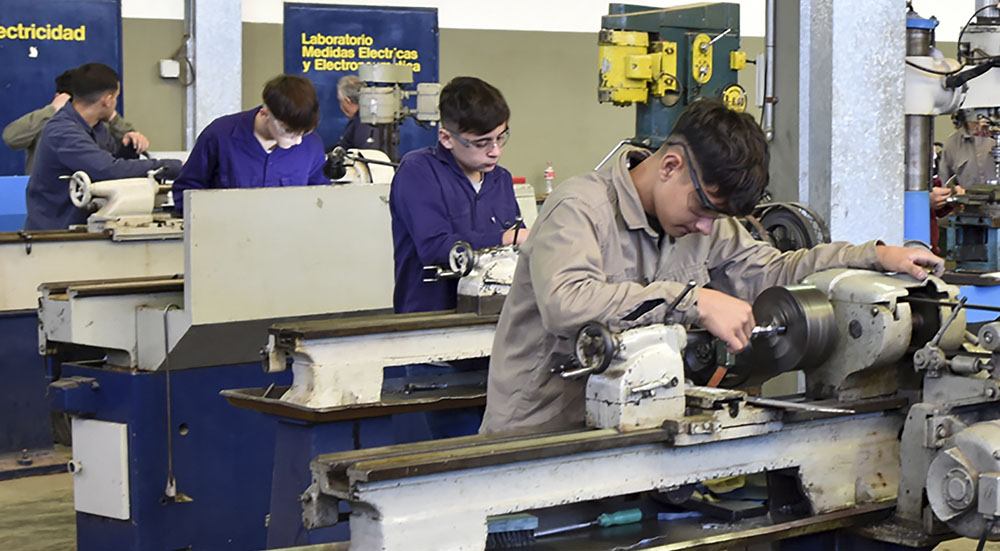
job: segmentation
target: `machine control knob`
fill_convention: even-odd
[[[992,322],[984,325],[980,329],[978,335],[979,341],[982,347],[992,352],[1000,349],[1000,323],[996,322]]]

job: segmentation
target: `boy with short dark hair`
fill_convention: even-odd
[[[475,249],[513,243],[515,233],[519,244],[529,234],[526,229],[514,232],[520,212],[515,199],[511,174],[497,164],[510,134],[508,125],[510,110],[500,91],[482,80],[472,77],[456,77],[442,89],[439,104],[441,119],[436,146],[413,151],[404,156],[392,182],[390,197],[395,267],[394,312],[401,313],[453,309],[457,303],[457,280],[423,282],[423,266],[447,264],[449,250],[458,240],[467,241]]]
[[[578,328],[589,321],[600,321],[615,331],[662,322],[669,305],[692,279],[698,285],[678,304],[677,317],[684,324],[698,323],[736,352],[746,347],[755,322],[749,302],[767,287],[796,283],[816,271],[840,266],[906,272],[921,280],[927,275],[922,266],[943,272],[943,260],[924,250],[889,247],[875,241],[859,246],[837,243],[783,253],[763,242],[755,241],[734,217],[751,211],[767,184],[769,156],[765,137],[751,116],[731,111],[719,100],[698,100],[685,109],[667,140],[654,152],[628,147],[598,171],[562,182],[547,199],[533,227],[531,238],[522,246],[511,289],[501,314],[490,361],[486,414],[480,432],[489,433],[515,429],[558,430],[584,424],[586,379],[566,380],[548,370],[554,359],[572,354]]]
[[[36,150],[35,165],[26,190],[27,217],[25,223],[26,230],[61,229],[86,222],[88,212],[73,205],[69,196],[69,185],[63,177],[78,171],[85,171],[93,181],[98,181],[145,176],[149,170],[163,168],[162,177],[171,179],[180,171],[181,162],[171,159],[153,160],[132,158],[136,151],[123,144],[115,144],[104,123],[114,118],[120,88],[119,77],[112,68],[100,63],[88,63],[74,70],[71,79],[73,98],[54,114],[42,131]]]
[[[183,191],[189,189],[250,188],[330,184],[322,170],[325,156],[321,139],[313,132],[319,121],[319,105],[314,85],[307,78],[290,75],[278,75],[266,84],[262,93],[263,104],[257,108],[217,118],[203,130],[173,186],[173,195],[176,213],[183,213]]]
[[[55,95],[48,105],[30,112],[9,123],[3,130],[2,139],[10,149],[17,151],[22,150],[26,151],[25,174],[30,174],[34,165],[35,151],[43,129],[48,120],[72,98],[71,80],[74,68],[63,72],[55,78]],[[106,125],[113,139],[109,145],[114,147],[108,151],[114,154],[120,144],[132,148],[137,155],[147,151],[150,141],[120,116],[113,116],[111,120],[100,124]]]

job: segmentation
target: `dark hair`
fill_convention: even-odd
[[[55,79],[56,94],[66,93],[72,95],[72,77],[73,69],[69,69],[58,75]]]
[[[319,104],[315,87],[309,79],[298,76],[283,74],[268,81],[264,87],[262,95],[264,103],[275,118],[285,124],[290,131],[307,133],[318,127],[319,115]]]
[[[489,84],[475,77],[455,77],[443,88],[440,94],[439,107],[442,125],[454,131],[471,133],[477,135],[487,134],[510,119],[510,110],[501,92]]]
[[[115,92],[119,86],[119,76],[115,70],[103,63],[87,63],[71,71],[70,86],[74,101],[89,105],[94,103],[101,99],[104,95]]]
[[[715,99],[700,99],[689,105],[682,113],[673,127],[669,141],[680,138],[687,144],[696,164],[701,170],[702,184],[711,191],[724,199],[727,212],[737,215],[747,215],[760,200],[769,181],[769,152],[766,137],[752,116],[729,109],[722,101]]]

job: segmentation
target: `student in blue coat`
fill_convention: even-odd
[[[325,156],[321,139],[313,132],[319,121],[319,104],[314,86],[307,78],[290,75],[280,75],[268,81],[263,90],[263,105],[250,110],[220,117],[212,122],[203,130],[173,186],[173,196],[177,213],[183,213],[183,191],[189,189],[250,188],[330,184],[323,172]]]
[[[522,243],[529,233],[525,228],[515,233],[515,223],[520,213],[516,202],[510,172],[497,165],[510,135],[509,121],[510,110],[500,91],[476,77],[456,77],[442,89],[439,102],[441,121],[436,146],[413,151],[404,156],[391,184],[390,202],[395,268],[394,311],[400,313],[453,309],[456,305],[457,281],[452,279],[434,282],[422,282],[424,266],[447,264],[449,249],[459,240],[467,241],[476,249],[512,243],[516,234],[518,243]]]
[[[39,138],[35,153],[34,166],[26,190],[27,217],[25,223],[25,230],[55,230],[86,223],[89,212],[74,205],[70,199],[68,180],[63,178],[77,171],[85,171],[93,181],[110,180],[145,176],[149,170],[161,169],[160,178],[170,179],[177,175],[181,167],[180,161],[172,159],[135,159],[136,151],[131,142],[116,141],[104,123],[115,117],[115,110],[120,92],[120,80],[116,71],[102,63],[87,63],[74,70],[71,80],[72,100],[67,102],[48,120]]]

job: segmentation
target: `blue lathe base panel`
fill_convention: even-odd
[[[47,376],[44,358],[38,354],[38,323],[36,311],[31,311],[0,314],[0,395],[0,454],[13,453],[23,450],[52,449],[52,433],[48,402],[46,395]]]
[[[166,380],[164,372],[137,372],[64,363],[62,377],[92,377],[97,384],[80,385],[79,393],[93,393],[81,400],[69,400],[65,402],[86,404],[90,412],[74,412],[82,417],[127,424],[130,519],[122,520],[77,512],[78,551],[151,551],[187,549],[224,550],[248,550],[265,548],[275,444],[275,420],[257,412],[231,407],[219,393],[221,389],[290,384],[291,372],[265,374],[258,363],[173,371],[171,375],[172,441],[173,470],[179,491],[192,499],[188,502],[177,502],[165,498],[168,468]]]

